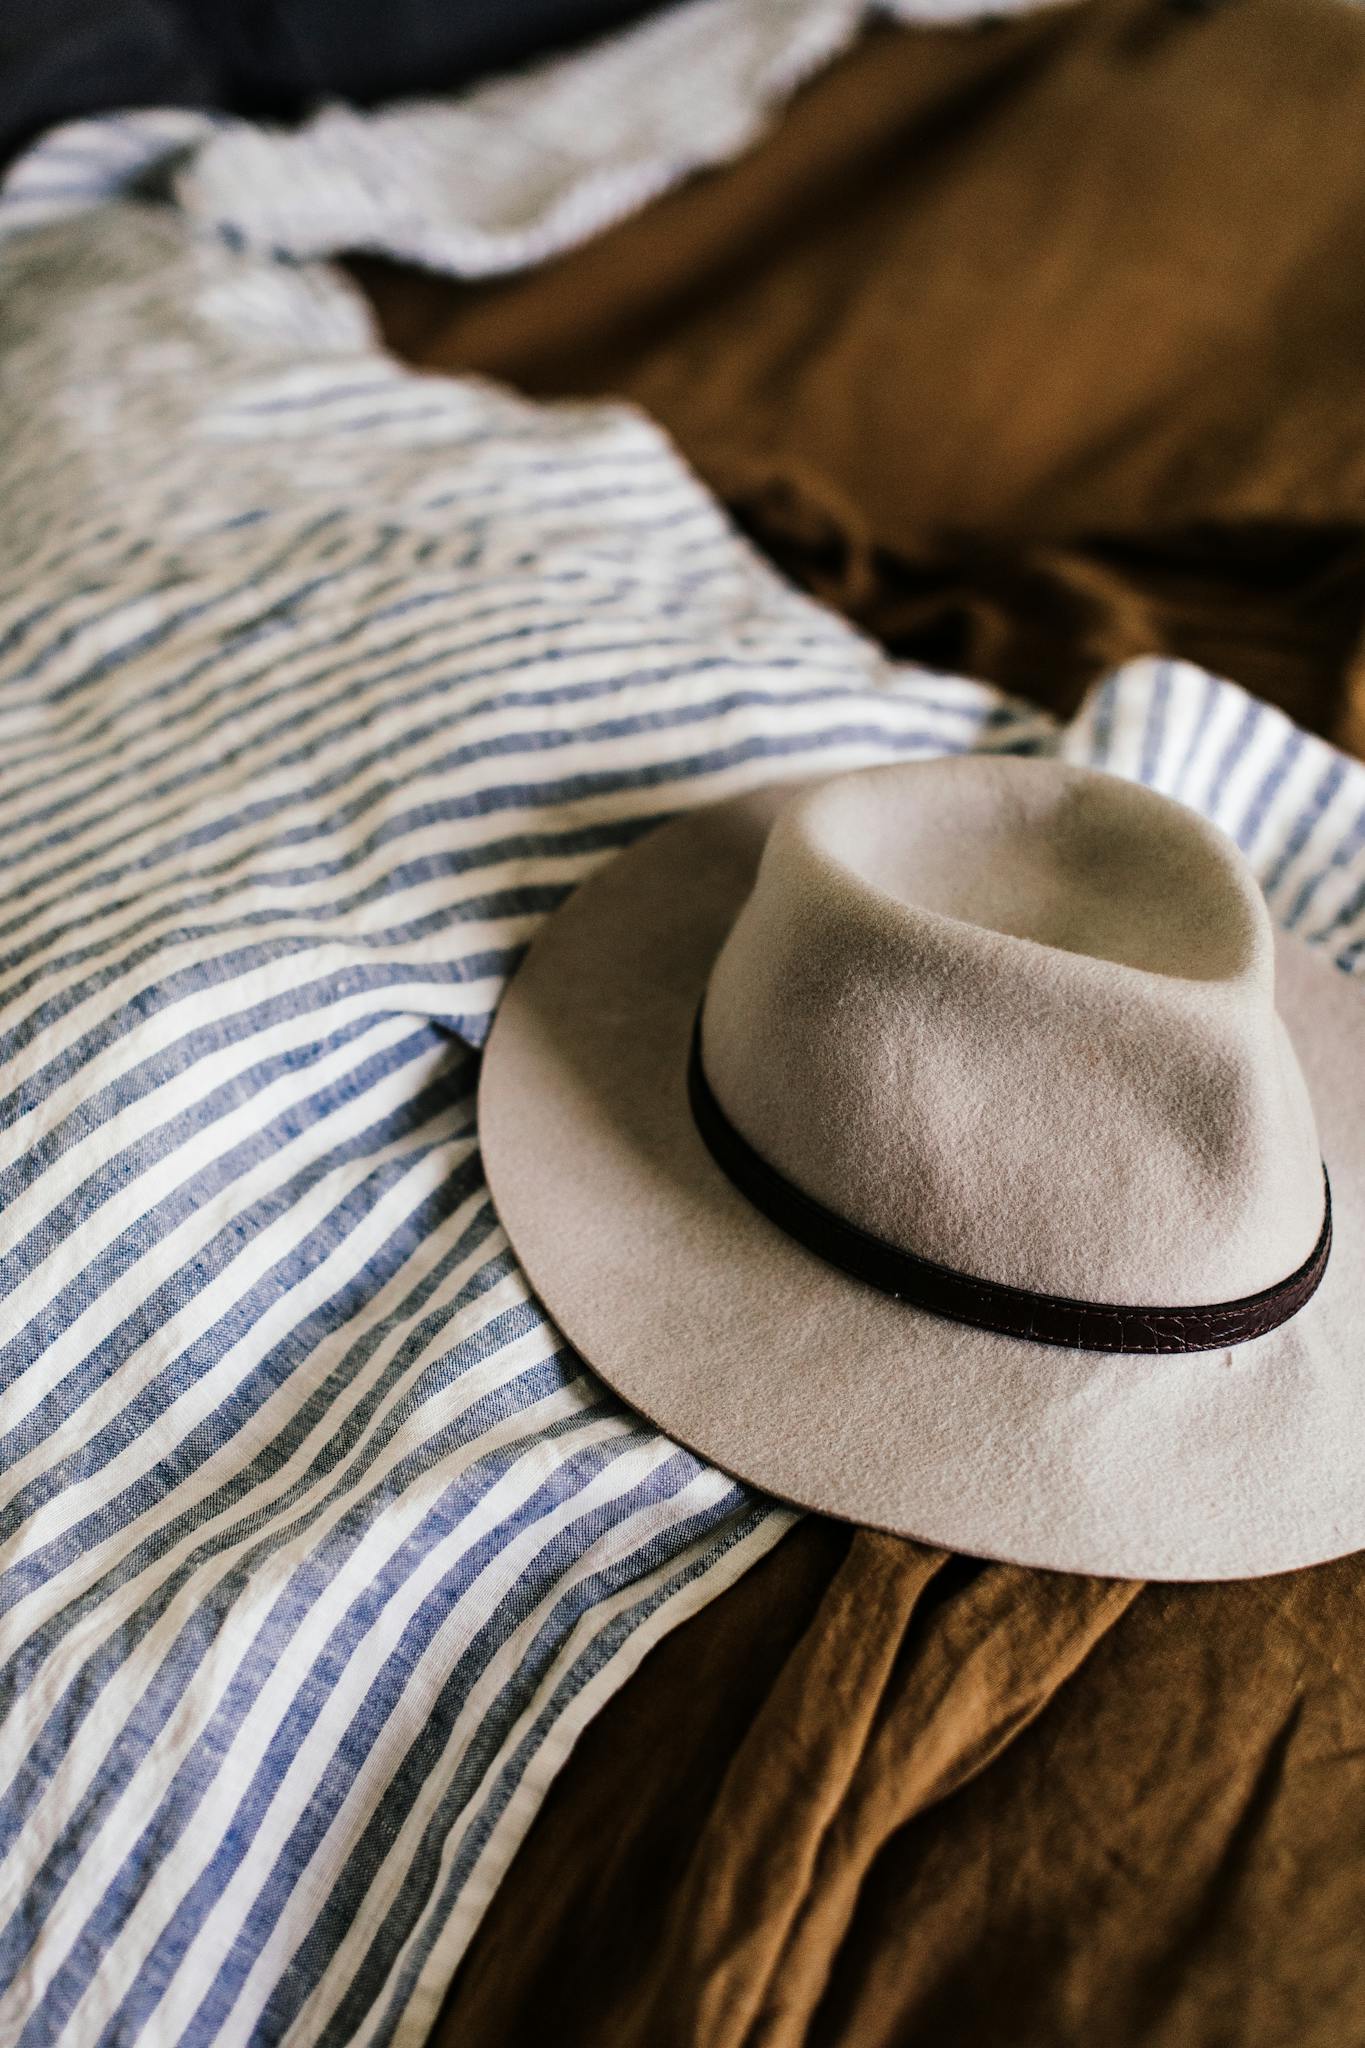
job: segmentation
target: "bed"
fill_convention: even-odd
[[[999,20],[824,23],[800,66],[781,35],[750,116],[616,185],[579,177],[575,213],[482,210],[395,230],[363,194],[340,203],[355,141],[342,114],[301,145],[183,109],[60,134],[7,187],[10,403],[37,422],[10,444],[5,656],[17,752],[98,808],[48,816],[34,768],[11,787],[43,874],[72,834],[104,835],[85,913],[120,930],[146,896],[151,948],[96,1016],[100,1085],[128,1091],[150,1058],[195,1148],[173,1221],[197,1259],[249,1335],[193,1354],[162,1329],[80,1356],[88,1407],[61,1406],[73,1355],[45,1332],[14,1350],[40,1394],[12,1416],[15,1493],[7,1665],[8,2006],[15,2039],[874,2048],[904,2042],[1337,2047],[1365,2036],[1365,1709],[1353,1653],[1363,1592],[1358,1558],[1247,1584],[1151,1587],[987,1564],[775,1508],[639,1431],[592,1383],[527,1296],[480,1188],[471,1095],[479,1043],[528,932],[590,865],[676,807],[802,767],[970,745],[1068,752],[1183,794],[1243,841],[1277,913],[1354,972],[1365,934],[1365,682],[1359,673],[1365,450],[1357,388],[1365,19],[1342,0],[1083,0]],[[110,1151],[87,1084],[68,1073],[10,1166],[30,1206],[40,1173],[164,1175],[171,1148]],[[340,1493],[326,1542],[283,1521],[288,1481],[326,1402]],[[212,1135],[261,1096],[278,1118],[242,1209]],[[261,1012],[258,1060],[200,1071],[155,1021],[184,999],[205,1061],[227,1057],[219,1019]],[[29,1087],[75,1043],[59,1008],[37,1041],[20,981],[0,1016]],[[117,789],[67,747],[88,713],[134,767]],[[78,1283],[42,1206],[46,1235],[15,1284]],[[167,1283],[155,1231],[111,1275],[117,1305],[140,1311],[137,1259]],[[70,932],[13,969],[69,978]],[[519,106],[514,80],[463,117],[495,126]],[[447,174],[427,128],[405,176]],[[296,1024],[303,962],[327,1028]],[[283,1189],[309,1227],[282,1259]],[[232,1297],[227,1240],[248,1243],[246,1292]],[[108,1261],[99,1205],[70,1213]],[[121,803],[140,870],[114,862]],[[130,1492],[101,1477],[116,1437]],[[504,1534],[470,1565],[477,1518]],[[191,737],[178,765],[158,705]],[[353,285],[312,261],[344,253]]]

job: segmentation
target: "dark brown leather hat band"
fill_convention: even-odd
[[[1319,1239],[1304,1265],[1283,1281],[1259,1293],[1220,1304],[1185,1307],[1148,1307],[1070,1299],[1002,1285],[920,1258],[851,1223],[801,1190],[761,1157],[733,1125],[711,1091],[702,1065],[700,1009],[693,1030],[688,1073],[689,1100],[695,1124],[713,1159],[739,1191],[777,1227],[832,1266],[890,1296],[931,1313],[1028,1342],[1096,1352],[1189,1353],[1245,1343],[1287,1321],[1309,1300],[1321,1282],[1332,1246],[1331,1190],[1324,1170],[1324,1216]]]

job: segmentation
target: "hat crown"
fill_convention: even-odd
[[[1169,799],[1105,773],[1053,763],[977,756],[847,774],[788,800],[771,830],[754,887],[711,971],[703,1018],[704,1068],[720,1107],[767,1162],[831,1210],[907,1251],[1002,1284],[1100,1302],[1192,1305],[1234,1299],[1281,1282],[1310,1254],[1322,1224],[1322,1166],[1308,1093],[1274,1005],[1273,939],[1261,891],[1236,848],[1213,827]]]

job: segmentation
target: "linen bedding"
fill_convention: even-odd
[[[475,290],[373,264],[359,267],[394,345],[416,362],[489,371],[540,393],[625,391],[665,420],[686,454],[787,570],[903,653],[956,661],[1064,711],[1111,661],[1150,646],[1203,658],[1359,750],[1365,477],[1355,348],[1363,190],[1355,139],[1365,63],[1361,21],[1340,7],[1243,4],[1206,18],[1092,0],[1091,6],[966,37],[876,31],[797,100],[771,136],[725,173],[691,184],[554,267]],[[811,1522],[649,1660],[576,1751],[459,1971],[440,2037],[821,2042],[1310,2042],[1332,2048],[1363,2035],[1360,1699],[1349,1661],[1361,1590],[1351,1565],[1251,1589],[1144,1589],[1139,1599],[939,1559]]]
[[[479,1178],[472,1076],[498,991],[537,921],[598,861],[669,811],[785,774],[978,746],[1064,752],[1174,789],[1240,837],[1279,915],[1350,970],[1365,934],[1365,770],[1233,686],[1173,659],[1129,664],[1066,725],[995,688],[894,660],[767,568],[648,420],[616,403],[533,404],[482,382],[400,370],[335,272],[275,257],[196,191],[203,125],[169,114],[69,131],[16,170],[1,244],[0,701],[8,943],[0,992],[5,1055],[3,1734],[0,2038],[39,2041],[421,2041],[476,1926],[485,1922],[444,2022],[450,2040],[895,2038],[899,2025],[1000,2012],[1001,1983],[943,1943],[953,1969],[899,1980],[904,1900],[938,1897],[951,1925],[960,1787],[1020,1800],[1019,1839],[1037,1822],[1017,1733],[1086,1678],[1112,1709],[1102,1654],[1137,1614],[1136,1671],[1172,1641],[1231,1644],[1225,1616],[1192,1633],[1136,1589],[999,1572],[803,1523],[748,1493],[629,1417],[565,1348],[519,1277]],[[1321,1650],[1278,1649],[1248,1728],[1208,1746],[1231,1784],[1201,1839],[1255,1928],[1278,1926],[1282,1891],[1258,1918],[1246,1814],[1266,1810],[1266,1868],[1319,1878],[1313,1967],[1274,1976],[1269,2018],[1342,2026],[1361,2010],[1355,1951],[1326,1937],[1353,1914],[1351,1720],[1336,1650],[1356,1595],[1351,1565],[1301,1576],[1274,1612]],[[1023,1983],[1031,1932],[996,1912],[998,1825],[975,1820],[976,1935],[1019,1935],[1001,1970]],[[1135,1740],[1102,1721],[1046,1751],[1079,1801],[1095,1746]],[[657,1641],[661,1647],[590,1732],[530,1843],[497,1887],[573,1741]],[[1209,1650],[1208,1726],[1259,1653],[1243,1614],[1246,1662]],[[857,1905],[878,1908],[856,1995],[836,1956]],[[1053,1860],[1064,1918],[1084,1869],[1073,1840]],[[1095,1988],[1069,1976],[1060,2004],[1082,2034]],[[1332,1765],[1334,1834],[1302,1788]],[[945,1848],[922,1859],[917,1815],[946,1822]],[[681,1826],[672,1796],[710,1801],[705,1830]],[[910,1862],[877,1892],[882,1847]],[[645,1881],[661,1849],[681,1892]],[[119,196],[152,180],[183,205]]]
[[[625,391],[663,418],[687,455],[786,569],[903,653],[959,661],[1065,713],[1109,662],[1146,646],[1204,658],[1359,751],[1365,726],[1360,660],[1365,459],[1357,372],[1365,201],[1356,136],[1365,72],[1365,22],[1335,5],[1244,4],[1198,20],[1128,0],[1092,4],[968,37],[876,31],[804,94],[758,148],[544,271],[477,290],[370,264],[361,270],[393,342],[415,361],[491,371],[539,393]],[[1357,1561],[1247,1587],[1133,1588],[981,1566],[808,1519],[741,1582],[652,1655],[572,1756],[459,1970],[438,2038],[445,2048],[523,2039],[881,2048],[881,2043],[1321,2045],[1365,2039],[1363,1707],[1354,1658],[1363,1590]],[[1163,781],[1166,719],[1197,719],[1188,671],[1130,670],[1092,701],[1100,744],[1113,710],[1125,771]],[[1240,766],[1236,725],[1208,771],[1166,783],[1197,804]],[[1239,829],[1254,836],[1272,769]]]
[[[1229,675],[1357,754],[1365,751],[1365,434],[1358,389],[1365,217],[1358,116],[1365,85],[1365,19],[1339,0],[1237,0],[1198,15],[1157,0],[1093,0],[971,30],[879,27],[799,94],[770,132],[733,166],[693,180],[575,252],[514,279],[474,285],[376,262],[356,266],[392,345],[410,362],[501,377],[538,396],[625,394],[663,423],[694,467],[788,574],[898,653],[995,681],[1069,716],[1088,685],[1130,656],[1167,651]]]

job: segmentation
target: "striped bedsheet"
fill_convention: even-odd
[[[610,852],[678,809],[783,775],[970,749],[1063,752],[1170,789],[1229,829],[1259,870],[1276,914],[1352,968],[1365,941],[1365,771],[1229,685],[1170,662],[1139,663],[1104,683],[1068,730],[976,683],[896,665],[761,564],[647,420],[611,405],[536,407],[483,384],[410,375],[379,353],[360,303],[334,275],[234,249],[157,204],[108,203],[0,242],[0,1475],[0,2039],[8,2044],[419,2043],[482,1909],[576,1733],[656,1638],[715,1595],[779,1537],[789,1518],[627,1414],[568,1350],[519,1275],[482,1183],[474,1102],[477,1055],[500,991],[537,923]]]

